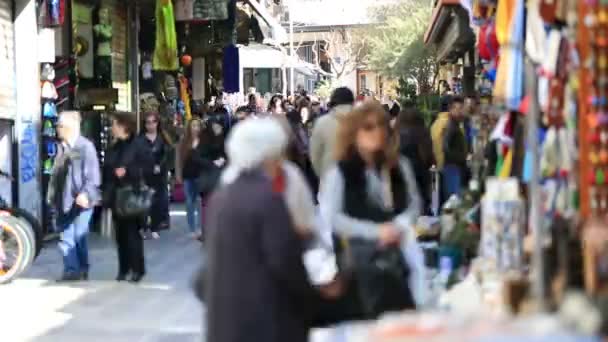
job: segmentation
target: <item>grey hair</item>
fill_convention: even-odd
[[[63,125],[71,128],[78,131],[80,130],[81,118],[81,116],[80,112],[76,111],[64,111],[59,114],[59,122]]]
[[[241,172],[259,167],[266,161],[282,159],[288,143],[288,138],[287,134],[279,122],[273,118],[261,118],[259,119],[248,119],[238,124],[234,127],[227,140],[226,145],[226,151],[230,162],[222,177],[222,182],[226,184],[233,182]]]

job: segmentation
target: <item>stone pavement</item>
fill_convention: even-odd
[[[140,285],[114,282],[117,271],[117,259],[114,241],[92,234],[90,239],[91,281],[68,284],[58,284],[54,281],[60,274],[62,267],[61,258],[54,242],[47,246],[31,268],[16,281],[0,287],[0,341],[5,342],[98,342],[202,342],[202,327],[203,309],[191,290],[191,280],[202,261],[201,244],[189,238],[186,230],[184,211],[172,210],[172,229],[162,235],[159,241],[148,240],[145,244],[147,275]]]

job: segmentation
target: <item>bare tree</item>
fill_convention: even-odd
[[[332,71],[338,79],[351,73],[361,67],[365,66],[367,51],[367,45],[366,40],[359,30],[350,28],[340,27],[319,34],[319,40],[325,43],[320,45],[320,51],[327,55]]]

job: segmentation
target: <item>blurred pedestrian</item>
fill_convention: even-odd
[[[148,236],[148,231],[153,239],[160,238],[159,231],[168,229],[170,224],[169,207],[168,180],[169,165],[172,151],[171,140],[162,128],[159,113],[144,113],[144,130],[142,134],[139,138],[139,144],[145,150],[141,152],[150,156],[150,164],[144,167],[144,174],[146,182],[149,186],[155,190],[154,198],[151,210],[142,234],[145,240]]]
[[[345,87],[335,89],[330,100],[330,113],[319,118],[313,128],[310,145],[310,159],[315,172],[319,179],[323,178],[327,170],[335,164],[335,148],[339,123],[339,118],[344,116],[350,112],[353,108],[354,102],[354,96],[351,90]]]
[[[284,115],[287,113],[285,100],[284,102],[282,95],[278,94],[274,94],[270,99],[268,106],[268,113],[273,114],[279,114]]]
[[[405,108],[398,117],[398,130],[400,137],[400,149],[401,155],[407,157],[411,164],[415,175],[417,185],[423,202],[422,213],[426,214],[430,211],[431,197],[431,186],[432,178],[430,170],[434,164],[434,160],[431,135],[429,130],[426,126],[423,118],[414,106],[410,106]]]
[[[469,147],[466,134],[464,108],[464,99],[460,97],[454,97],[450,105],[449,120],[443,133],[442,142],[442,147],[444,155],[444,164],[442,172],[443,199],[448,200],[452,194],[460,194],[466,181],[466,176],[468,172],[467,165],[467,160],[469,152]]]
[[[200,234],[198,229],[200,220],[196,219],[200,216],[199,191],[198,180],[201,174],[202,166],[205,162],[203,159],[203,145],[201,140],[203,130],[202,121],[198,119],[191,119],[188,123],[184,137],[180,144],[176,160],[176,180],[179,184],[183,184],[186,200],[186,204],[187,222],[192,238],[199,238]]]
[[[273,187],[273,180],[280,169],[288,138],[283,129],[275,120],[261,118],[257,120],[247,120],[236,126],[227,143],[228,157],[238,170],[227,184],[216,192],[211,201],[206,223],[208,230],[208,254],[205,269],[195,290],[204,297],[207,310],[206,318],[207,340],[217,342],[242,342],[251,341],[282,342],[286,341],[307,342],[310,325],[315,308],[321,297],[334,298],[341,294],[342,288],[340,280],[318,288],[310,284],[302,259],[303,251],[303,240],[297,235],[284,199]],[[241,153],[243,149],[254,152],[246,154]],[[232,158],[240,154],[243,158]]]
[[[337,144],[337,166],[328,171],[321,186],[320,203],[323,217],[330,222],[338,235],[350,241],[354,239],[372,242],[384,249],[404,251],[407,245],[416,241],[416,237],[413,227],[420,213],[420,201],[414,173],[407,158],[399,156],[397,143],[398,139],[389,135],[389,121],[380,103],[366,102],[353,110],[348,116],[342,118]],[[411,268],[402,257],[395,272],[402,271],[403,278],[396,292],[394,286],[386,289],[391,293],[377,293],[391,299],[376,308],[376,315],[386,311],[413,308],[415,304],[408,281],[407,273],[411,275]],[[355,279],[359,280],[369,275],[359,273],[358,265],[355,265]],[[366,293],[382,290],[378,288],[365,288]]]
[[[63,256],[63,273],[59,281],[65,281],[88,280],[89,269],[88,246],[87,240],[89,231],[89,226],[93,212],[93,208],[100,200],[99,188],[101,181],[99,163],[95,146],[80,134],[81,117],[79,112],[69,111],[60,113],[57,125],[58,138],[62,141],[59,145],[49,184],[48,202],[57,212],[57,226],[61,232],[59,246]]]
[[[145,267],[143,239],[140,233],[144,225],[145,217],[133,217],[121,216],[117,206],[118,193],[120,189],[130,187],[134,189],[139,188],[144,181],[144,168],[151,163],[151,158],[135,137],[136,127],[135,113],[118,112],[112,116],[112,135],[115,141],[109,149],[104,165],[104,206],[112,211],[118,249],[119,269],[116,281],[124,281],[130,273],[129,281],[137,283],[141,281],[146,272]]]

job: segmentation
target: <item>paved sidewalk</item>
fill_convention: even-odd
[[[202,325],[203,311],[191,288],[191,280],[202,261],[201,244],[189,238],[185,228],[185,219],[183,211],[172,211],[172,229],[161,235],[161,239],[156,241],[148,240],[145,244],[147,275],[141,284],[118,283],[114,281],[117,271],[117,260],[114,242],[93,234],[90,240],[91,280],[67,285],[54,283],[62,268],[61,257],[54,243],[47,246],[28,272],[12,283],[0,288],[0,341],[13,342],[39,341],[46,342],[181,342],[202,341]]]

